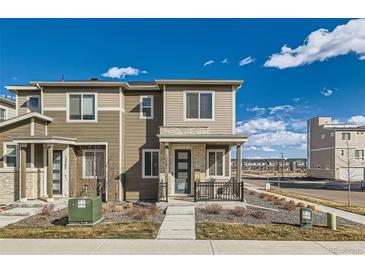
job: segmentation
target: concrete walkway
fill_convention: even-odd
[[[346,255],[365,255],[365,241],[335,242],[293,241],[239,241],[193,240],[113,240],[95,239],[89,240],[67,239],[0,239],[0,255],[8,255],[12,254],[21,255],[84,255],[92,254],[105,255],[250,255],[302,255],[306,254],[315,255],[333,255],[337,254]]]
[[[304,200],[296,199],[291,197],[280,195],[275,193],[269,192],[262,190],[257,187],[254,187],[246,185],[247,190],[252,190],[257,192],[260,193],[265,193],[277,196],[281,198],[283,197],[287,199],[288,200],[292,200],[297,203],[300,202],[304,203],[306,205],[314,205],[316,208],[318,210],[325,213],[329,212],[330,213],[334,213],[339,217],[353,221],[365,225],[365,216],[360,215],[345,211],[329,207],[309,202]]]
[[[193,206],[188,205],[186,206],[182,205],[180,206],[169,206],[166,211],[166,215],[163,221],[158,234],[157,237],[158,240],[192,240],[196,239],[195,230],[195,210]]]

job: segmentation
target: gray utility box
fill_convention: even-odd
[[[102,213],[102,208],[101,197],[82,197],[80,198],[70,198],[68,202],[68,218],[69,226],[92,226],[102,221],[103,220]]]

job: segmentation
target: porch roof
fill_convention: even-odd
[[[212,134],[190,135],[163,135],[159,134],[157,135],[159,138],[160,142],[183,143],[220,143],[241,144],[247,142],[247,138],[249,138],[245,135],[231,134]]]
[[[23,136],[21,137],[12,138],[14,142],[20,144],[26,144],[30,143],[39,144],[68,144],[75,145],[76,143],[76,138],[65,137],[53,136],[45,136],[41,137],[35,136]]]
[[[31,112],[29,113],[28,113],[11,118],[0,123],[0,128],[22,121],[29,119],[34,118],[44,121],[48,122],[52,122],[53,120],[54,119],[50,117],[36,112]]]

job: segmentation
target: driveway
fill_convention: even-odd
[[[339,202],[346,204],[348,197],[348,192],[345,190],[340,190],[325,189],[323,186],[324,181],[301,181],[297,180],[297,181],[284,182],[280,183],[280,189],[289,192],[307,195],[310,196],[334,201]],[[365,191],[352,191],[352,205],[357,206],[365,207]],[[267,180],[262,178],[244,178],[245,183],[255,186],[265,188],[265,184],[267,183]],[[274,188],[276,187],[274,182]]]

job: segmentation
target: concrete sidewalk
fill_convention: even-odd
[[[316,208],[318,210],[325,213],[329,212],[330,213],[335,213],[337,217],[340,217],[346,219],[365,225],[365,216],[333,208],[313,203],[307,201],[289,197],[290,196],[285,196],[270,192],[265,191],[258,188],[259,187],[246,186],[247,189],[255,191],[259,193],[266,193],[268,194],[277,196],[281,198],[283,197],[287,199],[288,200],[292,200],[297,203],[300,202],[304,203],[306,205],[314,205]]]
[[[12,254],[21,255],[84,255],[92,254],[101,255],[250,255],[333,255],[337,254],[346,255],[365,255],[365,241],[349,242],[325,242],[303,241],[246,241],[184,240],[116,240],[112,239],[108,240],[98,239],[87,240],[67,239],[0,239],[0,255],[8,255]]]

